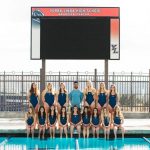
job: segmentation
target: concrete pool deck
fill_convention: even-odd
[[[145,134],[150,136],[150,119],[125,119],[124,122],[125,134],[131,135],[135,134],[139,135],[143,135]],[[19,134],[23,133],[24,134],[26,133],[26,129],[25,122],[23,118],[0,118],[0,134],[15,134],[15,133]],[[100,133],[102,132],[100,129]]]

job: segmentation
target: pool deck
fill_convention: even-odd
[[[150,119],[126,119],[124,120],[125,136],[126,134],[129,135],[134,135],[132,134],[141,135],[145,135],[145,134],[150,136]],[[0,134],[15,134],[15,133],[19,134],[23,133],[24,135],[26,132],[26,128],[24,119],[18,118],[0,118]],[[102,132],[101,130],[100,133]]]

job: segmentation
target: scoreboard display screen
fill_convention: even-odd
[[[47,8],[38,8],[32,7],[31,10],[32,14],[31,21],[31,59],[91,59],[120,59],[120,27],[119,8],[69,8],[51,8],[53,7]]]

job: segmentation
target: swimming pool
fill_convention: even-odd
[[[37,138],[33,139],[29,138],[22,138],[18,137],[14,138],[15,137],[11,137],[9,138],[0,138],[0,150],[50,150],[54,149],[59,150],[68,150],[66,149],[73,150],[80,150],[84,149],[91,150],[148,150],[150,149],[150,145],[145,139],[141,138],[126,138],[123,140],[119,138],[116,140],[105,140],[101,138],[98,139],[94,138],[85,139],[81,138],[80,139],[70,138],[60,138],[50,139],[40,140]]]

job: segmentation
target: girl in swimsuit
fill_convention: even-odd
[[[112,84],[109,91],[108,100],[109,101],[108,104],[109,110],[111,113],[114,109],[117,104],[118,106],[119,100],[119,93],[118,95],[116,87],[113,83],[113,86]]]
[[[56,97],[57,105],[58,112],[60,112],[62,106],[68,107],[68,96],[66,88],[64,83],[60,83],[60,88],[58,92]]]
[[[100,110],[102,109],[100,108],[107,107],[108,101],[108,93],[106,89],[105,88],[105,84],[102,82],[101,82],[98,90],[97,91],[98,101],[97,102],[97,106],[99,109]]]
[[[49,110],[48,117],[48,124],[50,135],[51,138],[55,138],[55,132],[57,119],[57,115],[56,112],[55,107],[56,106],[52,105]]]
[[[43,130],[43,133],[42,138],[44,139],[45,132],[46,126],[46,119],[47,121],[46,116],[45,108],[42,106],[40,106],[38,114],[38,118],[39,132],[39,136],[38,136],[40,139],[40,135]]]
[[[89,106],[92,111],[93,109],[93,107],[94,109],[96,105],[95,101],[96,97],[96,90],[97,89],[93,88],[91,81],[88,80],[86,83],[86,87],[83,92],[84,96],[84,106]]]
[[[108,98],[108,107],[109,111],[111,114],[111,129],[113,127],[112,120],[114,112],[114,110],[115,106],[119,104],[119,94],[117,92],[116,86],[113,84],[112,84],[109,91]]]
[[[66,139],[68,137],[67,134],[68,120],[67,111],[66,113],[66,108],[67,107],[63,106],[61,108],[60,115],[59,113],[58,118],[60,129],[60,136],[62,139],[62,134],[64,129],[64,132],[66,136]]]
[[[114,135],[116,139],[117,137],[117,130],[120,129],[121,129],[122,133],[122,138],[124,138],[124,131],[125,133],[123,125],[124,121],[124,117],[119,106],[115,106],[114,111],[113,119],[114,129]]]
[[[99,131],[101,123],[101,119],[99,113],[98,114],[98,110],[99,109],[95,108],[93,109],[93,113],[91,117],[91,123],[93,132],[93,136],[95,139],[95,132],[97,136],[98,139],[99,135]]]
[[[78,133],[78,137],[80,137],[81,127],[81,115],[77,106],[75,105],[73,108],[72,112],[71,113],[70,122],[71,126],[70,124],[70,130],[71,137],[72,139],[73,135],[74,128],[77,128]]]
[[[35,117],[34,111],[32,105],[31,107],[30,105],[29,110],[25,115],[25,117],[27,132],[27,137],[29,137],[30,132],[32,134],[32,138],[34,138],[34,129],[35,125],[34,127],[35,123],[34,125]]]
[[[48,83],[45,89],[42,93],[42,101],[43,101],[46,112],[46,116],[47,115],[50,107],[55,104],[55,100],[56,96],[55,91],[54,92],[53,87],[51,83]]]
[[[89,107],[87,106],[85,106],[83,111],[82,118],[83,134],[84,139],[86,136],[88,139],[89,135],[90,121],[90,114]]]
[[[27,100],[29,104],[29,106],[32,106],[36,115],[35,116],[35,125],[36,127],[37,120],[37,116],[39,107],[39,103],[40,97],[38,89],[36,84],[34,82],[33,84],[32,82],[31,87],[27,96]]]
[[[104,137],[106,140],[106,136],[108,140],[109,139],[110,129],[110,124],[111,120],[110,119],[110,115],[109,111],[107,107],[103,107],[101,111],[101,116],[102,124],[104,131]]]

